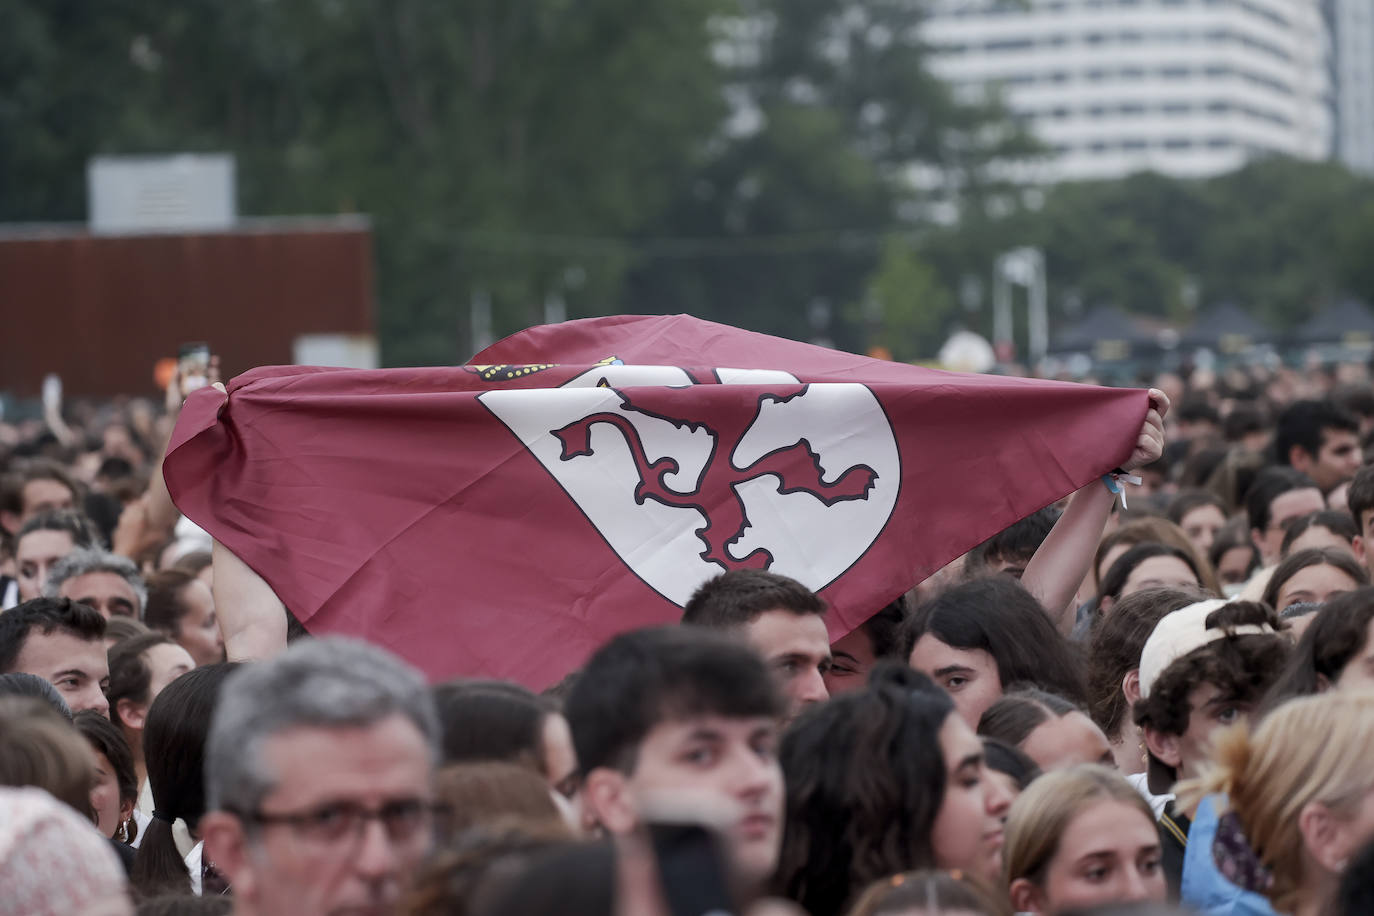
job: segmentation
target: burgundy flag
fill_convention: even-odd
[[[1128,459],[1149,406],[1146,391],[941,372],[841,353],[685,317],[622,317],[575,321],[523,331],[485,350],[467,367],[368,371],[294,367],[263,367],[236,377],[225,394],[203,388],[188,400],[170,444],[163,472],[178,507],[261,575],[310,631],[357,635],[393,649],[437,679],[470,674],[510,678],[540,689],[567,674],[610,636],[628,628],[675,621],[695,587],[726,569],[759,567],[795,577],[829,601],[831,634],[840,637],[918,581],[997,531],[1095,479]]]

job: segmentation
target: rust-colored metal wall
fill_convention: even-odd
[[[20,397],[37,396],[44,374],[58,372],[70,396],[154,394],[153,367],[157,359],[176,355],[181,342],[206,341],[221,358],[226,378],[257,365],[290,363],[294,338],[307,333],[370,334],[374,332],[373,268],[370,231],[362,219],[335,223],[324,221],[266,225],[213,234],[94,236],[83,231],[39,229],[0,237],[0,388]]]

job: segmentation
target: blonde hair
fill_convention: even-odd
[[[1225,730],[1215,740],[1212,763],[1204,768],[1201,777],[1178,786],[1180,803],[1190,807],[1208,794],[1226,794],[1252,850],[1273,877],[1267,893],[1277,911],[1288,912],[1296,902],[1302,885],[1303,840],[1298,819],[1305,806],[1316,801],[1344,817],[1374,785],[1374,767],[1369,766],[1368,749],[1374,745],[1374,693],[1331,693],[1289,700],[1269,714],[1252,733],[1244,723]]]
[[[1116,771],[1097,764],[1083,764],[1044,774],[1031,783],[1014,802],[1008,816],[1003,854],[1006,883],[1023,878],[1042,885],[1047,866],[1057,853],[1061,838],[1071,822],[1088,807],[1100,801],[1114,801],[1135,807],[1152,827],[1155,819],[1147,801]]]

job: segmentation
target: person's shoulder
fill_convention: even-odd
[[[131,875],[136,854],[136,850],[126,844],[110,838],[108,841],[118,857],[126,875]]]

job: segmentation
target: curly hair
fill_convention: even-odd
[[[1281,631],[1281,622],[1269,606],[1253,602],[1232,602],[1211,613],[1206,622],[1209,629],[1254,624],[1267,624],[1277,632],[1223,637],[1210,642],[1175,660],[1158,677],[1149,694],[1135,703],[1134,718],[1135,723],[1171,735],[1182,735],[1187,731],[1192,710],[1188,697],[1200,684],[1214,684],[1231,701],[1254,704],[1263,696],[1287,660],[1291,645]]]
[[[1169,613],[1205,599],[1205,594],[1199,590],[1171,588],[1149,588],[1124,598],[1106,616],[1098,618],[1092,631],[1087,666],[1089,714],[1111,740],[1119,737],[1123,723],[1127,718],[1130,708],[1121,686],[1126,674],[1139,667],[1142,650],[1157,623]]]
[[[937,867],[931,832],[945,795],[946,765],[938,735],[946,719],[955,712],[952,700],[924,675],[893,663],[878,667],[864,690],[842,695],[803,714],[783,737],[780,752],[786,787],[786,830],[777,871],[778,890],[815,916],[838,913],[872,881],[913,869]]]

